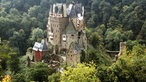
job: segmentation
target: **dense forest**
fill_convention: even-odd
[[[0,80],[4,80],[7,79],[12,81],[13,82],[22,82],[37,81],[41,82],[43,81],[48,82],[46,81],[53,82],[92,82],[145,82],[146,80],[146,36],[146,0],[71,0],[12,0],[0,0]],[[81,62],[83,63],[78,65],[77,68],[65,67],[66,68],[63,74],[61,74],[56,71],[49,69],[46,64],[42,63],[36,63],[31,67],[27,67],[26,56],[26,52],[28,48],[33,46],[34,42],[38,41],[38,43],[41,39],[46,37],[47,29],[46,25],[47,25],[48,18],[50,5],[57,2],[60,3],[69,3],[73,2],[78,3],[82,3],[85,8],[85,23],[86,33],[88,41],[88,51],[81,53]],[[107,50],[111,50],[115,51],[119,50],[119,42],[127,42],[127,47],[122,55],[118,58],[116,62],[113,62],[111,58],[104,52]],[[11,82],[7,81],[5,82]]]

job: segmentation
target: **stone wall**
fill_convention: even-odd
[[[66,55],[66,62],[68,66],[76,66],[79,62],[80,64],[80,54],[70,54]]]
[[[118,56],[122,55],[126,47],[126,42],[120,42],[119,46],[120,44],[119,51],[106,51],[107,54],[112,58],[114,58]]]

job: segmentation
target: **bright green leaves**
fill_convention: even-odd
[[[69,67],[68,66],[66,70],[64,70],[64,71],[61,75],[61,82],[100,82],[98,78],[96,76],[96,72],[95,65],[93,64],[86,64],[82,63],[84,64],[78,64],[76,68]]]

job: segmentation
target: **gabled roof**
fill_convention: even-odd
[[[36,41],[32,49],[35,51],[38,51],[41,47],[41,43],[37,42]]]
[[[43,47],[44,48],[41,50],[46,51],[48,50],[48,46],[46,40],[47,39],[42,39],[41,43]]]
[[[76,13],[77,15],[75,8],[75,6],[73,6],[69,15],[69,17],[76,17],[77,16]]]
[[[37,42],[36,41],[32,49],[35,51],[48,51],[48,49],[45,39],[42,39],[41,43]]]

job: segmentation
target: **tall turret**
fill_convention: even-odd
[[[81,42],[83,38],[82,39],[83,35],[85,39],[85,32],[83,32],[84,30],[84,6],[83,8],[82,4],[67,4],[57,3],[52,5],[51,4],[50,8],[48,20],[48,24],[47,26],[48,30],[47,39],[48,37],[48,42],[55,46],[58,46],[59,48],[59,50],[64,49],[68,50],[71,43],[74,42],[78,43],[78,44],[82,46],[79,47],[81,47],[85,44],[80,44],[80,43],[84,43],[86,42]]]

